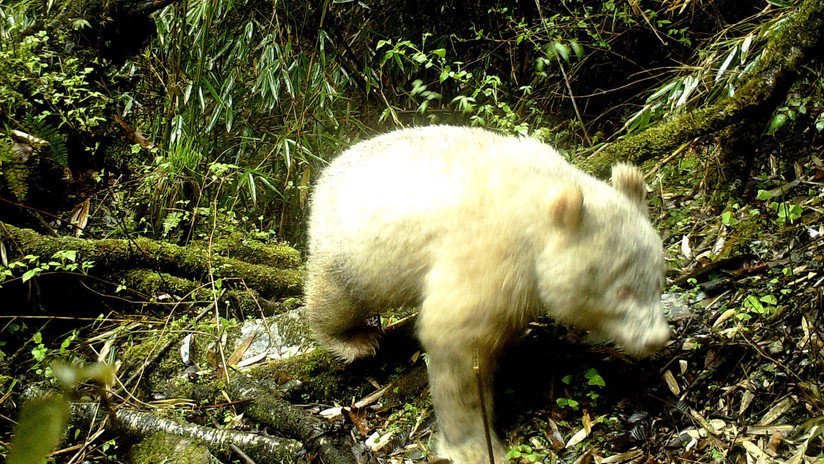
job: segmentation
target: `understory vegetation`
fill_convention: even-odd
[[[648,462],[824,463],[824,85],[824,8],[818,0],[699,1],[689,0],[470,2],[189,0],[61,1],[9,0],[0,4],[0,454],[8,462],[196,462],[424,462],[431,457],[435,418],[426,388],[425,355],[413,340],[414,309],[396,309],[380,317],[387,334],[377,358],[346,367],[313,346],[301,316],[306,224],[312,184],[329,160],[359,140],[396,128],[429,124],[470,125],[543,140],[592,173],[603,173],[615,159],[640,162],[649,187],[650,217],[664,239],[667,269],[664,303],[674,340],[651,359],[638,361],[587,335],[537,320],[507,353],[497,377],[497,428],[506,439],[513,462],[613,463]]]

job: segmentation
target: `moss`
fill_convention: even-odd
[[[5,165],[0,173],[6,180],[6,184],[8,188],[14,195],[18,201],[22,201],[26,200],[28,193],[29,171],[28,167],[23,164],[17,163],[9,163]]]
[[[275,243],[265,243],[245,237],[239,233],[233,233],[215,239],[212,244],[213,251],[225,256],[242,260],[250,263],[270,266],[276,268],[299,268],[302,264],[300,253],[295,249],[285,244]],[[207,243],[200,243],[199,246],[205,249],[209,247]]]
[[[316,350],[310,353],[272,362],[254,369],[250,374],[257,379],[268,379],[279,385],[299,385],[298,389],[288,392],[292,396],[299,397],[299,399],[313,399],[328,402],[335,400],[347,402],[352,398],[364,395],[372,386],[365,382],[366,374],[358,364],[348,366],[337,360],[329,353],[324,350]]]
[[[130,454],[130,462],[137,464],[173,463],[178,464],[198,464],[214,462],[207,448],[191,440],[159,432],[143,439],[132,448]]]
[[[274,268],[219,256],[209,256],[207,252],[197,247],[184,247],[140,237],[131,240],[111,239],[93,240],[70,237],[44,237],[28,229],[21,229],[4,223],[0,231],[0,237],[10,237],[18,243],[21,253],[49,256],[60,250],[76,250],[78,261],[92,260],[96,263],[91,272],[99,272],[104,269],[145,267],[155,269],[163,269],[180,277],[200,280],[209,277],[210,270],[214,277],[233,279],[227,283],[234,283],[241,279],[247,286],[256,290],[266,298],[295,296],[300,294],[304,278],[303,270],[290,268]]]
[[[138,269],[134,269],[127,272],[124,276],[128,287],[138,291],[149,295],[153,295],[162,292],[166,292],[178,295],[186,295],[202,287],[193,281],[181,278],[165,273],[158,272],[153,270]]]
[[[190,398],[194,387],[192,383],[187,377],[180,375],[184,367],[179,356],[164,355],[155,364],[145,367],[144,375],[149,391],[156,392],[161,392],[168,397]],[[159,332],[126,349],[121,359],[125,366],[123,370],[128,378],[139,369],[144,368],[145,363],[160,349],[170,341],[174,341],[178,336],[177,331],[171,330],[165,334]]]

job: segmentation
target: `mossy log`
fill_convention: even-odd
[[[299,442],[289,439],[233,430],[222,430],[190,423],[182,422],[141,411],[119,408],[113,414],[113,419],[120,433],[133,438],[141,438],[160,433],[197,441],[205,446],[213,453],[224,456],[231,456],[230,445],[233,445],[258,462],[299,462],[306,451]],[[74,403],[71,407],[73,423],[85,429],[106,416],[101,405],[97,403]]]
[[[777,99],[785,95],[797,72],[822,44],[824,40],[824,3],[820,0],[803,0],[781,29],[767,44],[760,61],[733,96],[711,106],[687,112],[638,134],[624,138],[606,147],[578,164],[585,170],[602,177],[607,175],[611,165],[618,161],[629,161],[637,163],[667,155],[681,145],[697,138],[712,134],[733,124],[771,112]]]
[[[155,298],[163,294],[171,294],[186,301],[199,302],[212,302],[215,296],[211,288],[203,283],[169,274],[148,269],[131,269],[120,275],[125,286],[148,297]],[[245,314],[257,314],[261,311],[267,316],[282,312],[286,309],[282,304],[261,297],[258,292],[250,288],[245,289],[235,288],[224,288],[222,292],[217,295],[218,300],[231,302],[232,307]]]
[[[277,268],[296,268],[302,264],[300,253],[292,247],[281,244],[264,244],[258,241],[250,240],[237,232],[229,235],[216,238],[211,244],[202,241],[195,244],[205,249],[211,248],[215,252],[220,255],[241,260],[250,263],[264,265]]]
[[[300,295],[304,273],[296,267],[276,268],[266,265],[250,263],[239,259],[223,257],[197,246],[185,247],[141,237],[130,239],[85,239],[65,236],[59,237],[44,236],[32,230],[20,228],[0,222],[0,239],[13,256],[36,255],[46,260],[56,252],[66,250],[76,250],[78,262],[93,261],[92,275],[110,276],[120,271],[135,269],[146,269],[175,276],[180,279],[166,279],[165,283],[170,285],[168,291],[174,291],[177,284],[183,285],[178,291],[191,291],[191,283],[181,279],[198,282],[207,282],[211,278],[224,278],[224,286],[232,286],[233,282],[240,280],[249,288],[253,289],[265,298],[281,298]],[[153,292],[159,290],[163,280],[158,280],[151,288]],[[290,250],[287,255],[293,256],[296,251]],[[290,257],[286,262],[295,263]]]
[[[272,426],[277,432],[294,437],[302,441],[307,448],[318,453],[323,463],[328,464],[356,464],[352,453],[338,448],[330,435],[331,427],[328,422],[316,415],[311,414],[281,398],[271,390],[265,389],[251,379],[242,375],[235,375],[228,387],[228,392],[236,399],[251,399],[252,401],[244,404],[244,410],[247,416],[259,423]]]
[[[159,432],[150,435],[143,439],[132,447],[129,454],[129,461],[134,464],[152,464],[162,462],[172,464],[200,464],[215,463],[220,462],[212,456],[207,447],[193,440]]]

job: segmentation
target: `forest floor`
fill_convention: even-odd
[[[794,163],[790,179],[772,173],[752,180],[746,200],[729,199],[722,205],[694,179],[702,164],[690,158],[663,167],[648,178],[652,191],[651,217],[663,234],[669,267],[665,306],[674,335],[667,347],[648,360],[632,360],[608,345],[592,343],[582,335],[538,320],[506,354],[497,375],[496,426],[509,445],[513,461],[589,463],[656,462],[824,463],[824,317],[822,311],[824,272],[824,163],[814,156]],[[116,358],[118,376],[110,402],[219,429],[268,433],[279,426],[262,424],[225,390],[223,365],[262,381],[305,415],[324,424],[322,430],[345,452],[352,451],[360,462],[424,462],[429,456],[435,423],[426,387],[425,360],[402,314],[382,319],[388,333],[378,357],[345,367],[318,351],[268,363],[264,357],[245,364],[240,359],[253,341],[237,335],[242,321],[257,315],[238,315],[221,320],[222,328],[201,309],[200,319],[193,311],[172,310],[165,314],[141,315],[111,313],[89,317],[38,315],[0,320],[6,362],[0,377],[0,449],[9,442],[22,388],[53,383],[48,361],[58,359],[86,362]],[[53,461],[58,462],[123,461],[132,442],[106,426],[73,423]],[[311,459],[319,451],[309,445],[296,459]],[[289,426],[276,431],[289,438]]]

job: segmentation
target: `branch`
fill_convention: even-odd
[[[229,394],[238,399],[248,398],[254,401],[245,405],[244,410],[247,415],[259,423],[270,425],[279,432],[298,438],[308,447],[317,451],[325,464],[354,464],[355,460],[353,455],[334,446],[334,442],[328,437],[330,426],[328,422],[293,405],[271,391],[260,387],[252,380],[242,375],[236,375],[228,388]]]
[[[169,272],[181,277],[202,281],[212,276],[216,278],[240,278],[250,287],[258,291],[267,298],[299,295],[304,275],[299,269],[289,268],[279,269],[215,255],[198,247],[185,247],[140,237],[133,240],[121,239],[103,239],[97,240],[68,237],[47,237],[28,229],[24,229],[0,222],[0,240],[10,242],[11,247],[23,255],[29,254],[48,257],[61,250],[73,250],[77,252],[77,262],[94,261],[93,273],[121,269],[148,268],[156,271]]]
[[[123,274],[125,285],[129,289],[151,296],[157,296],[164,293],[180,296],[187,296],[186,301],[211,301],[214,297],[211,289],[201,283],[169,274],[146,269],[130,269]],[[282,305],[260,297],[254,289],[225,288],[223,294],[218,298],[230,300],[235,308],[243,314],[254,314],[262,310],[264,314],[269,315],[284,312]]]
[[[186,422],[180,422],[145,412],[121,408],[114,413],[113,418],[122,432],[129,436],[142,438],[159,432],[195,440],[205,444],[213,453],[226,455],[224,450],[230,445],[235,445],[249,455],[260,462],[297,462],[305,452],[301,444],[295,440],[232,430],[221,430]],[[74,403],[72,407],[72,421],[86,429],[97,420],[107,415],[99,403]]]

